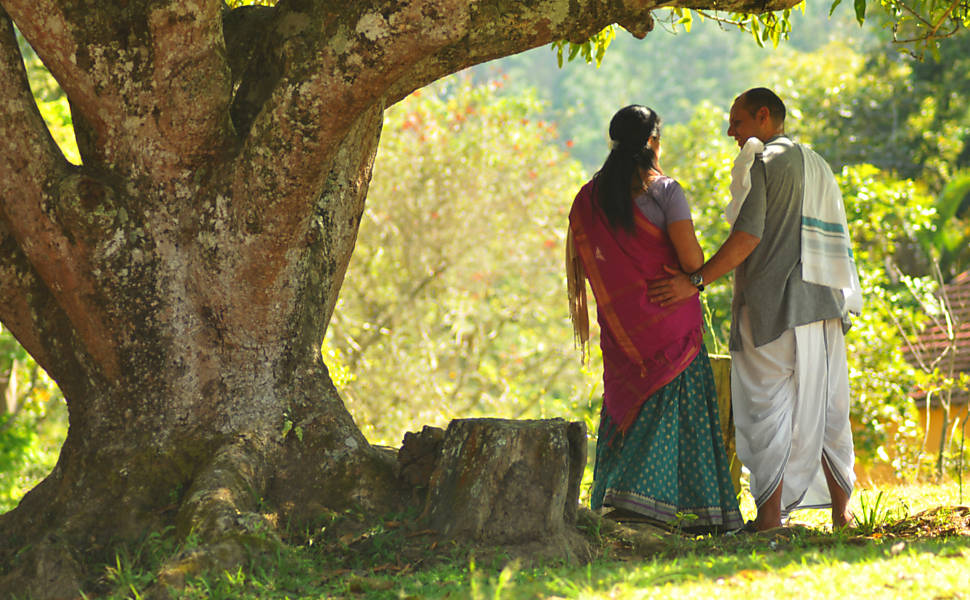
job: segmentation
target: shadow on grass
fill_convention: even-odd
[[[178,594],[179,599],[208,598],[364,598],[368,599],[465,598],[543,598],[620,597],[664,585],[665,595],[672,587],[714,584],[740,588],[783,570],[809,572],[835,565],[862,566],[914,555],[938,557],[946,562],[936,566],[950,571],[949,559],[957,559],[962,566],[970,556],[970,509],[963,507],[940,507],[898,520],[884,522],[862,535],[857,531],[832,532],[803,526],[756,534],[688,536],[643,526],[627,527],[602,519],[585,510],[579,524],[595,550],[595,560],[585,565],[573,565],[530,557],[514,547],[487,548],[462,546],[421,528],[411,513],[372,521],[353,511],[329,514],[301,532],[291,532],[274,549],[251,556],[248,564],[234,573],[213,573],[191,580]],[[151,577],[152,565],[117,564],[108,569],[110,576],[97,591],[97,597],[120,598],[135,597]],[[156,540],[148,556],[170,549]]]
[[[593,562],[581,566],[530,559],[511,548],[470,548],[440,539],[433,532],[414,529],[406,522],[390,521],[363,531],[352,529],[351,521],[337,519],[303,547],[317,556],[318,565],[327,573],[319,579],[323,592],[333,597],[379,598],[498,598],[575,597],[610,593],[619,582],[639,589],[681,582],[717,582],[750,579],[794,567],[805,570],[837,563],[864,564],[913,553],[958,559],[970,558],[970,511],[965,507],[942,507],[894,521],[888,521],[861,535],[859,531],[830,531],[798,526],[756,534],[687,536],[641,525],[623,526],[585,512],[579,524],[597,551]]]

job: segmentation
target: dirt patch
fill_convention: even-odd
[[[956,536],[970,536],[970,506],[956,506],[950,507],[942,506],[926,510],[891,523],[876,527],[873,533],[869,536],[878,539],[884,537],[893,537],[914,539],[925,538],[936,538]]]

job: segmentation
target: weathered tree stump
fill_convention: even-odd
[[[443,429],[436,427],[424,426],[421,432],[409,432],[405,434],[402,444],[397,456],[400,479],[413,488],[418,489],[426,489],[440,456],[445,433]]]
[[[716,386],[719,409],[720,425],[726,451],[730,462],[732,482],[737,495],[741,490],[740,482],[741,464],[736,453],[736,445],[735,428],[732,409],[731,382],[731,356],[719,355],[712,355],[710,359]]]
[[[588,555],[588,548],[575,526],[581,480],[586,461],[586,429],[584,424],[560,419],[536,420],[469,419],[452,421],[445,434],[441,455],[430,479],[427,512],[430,527],[447,537],[481,544],[511,546],[539,546],[545,549],[544,556],[557,556],[569,560],[582,559]]]

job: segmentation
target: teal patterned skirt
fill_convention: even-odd
[[[661,523],[702,531],[727,531],[740,528],[743,523],[731,477],[730,468],[720,428],[715,384],[707,351],[703,348],[684,372],[645,401],[636,420],[624,434],[619,432],[614,421],[601,409],[591,501],[592,508],[611,507],[636,514]]]

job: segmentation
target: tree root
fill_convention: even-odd
[[[43,599],[75,598],[82,586],[84,571],[82,564],[64,541],[54,536],[47,536],[18,555],[16,563],[11,570],[0,577],[0,598],[25,597]]]

